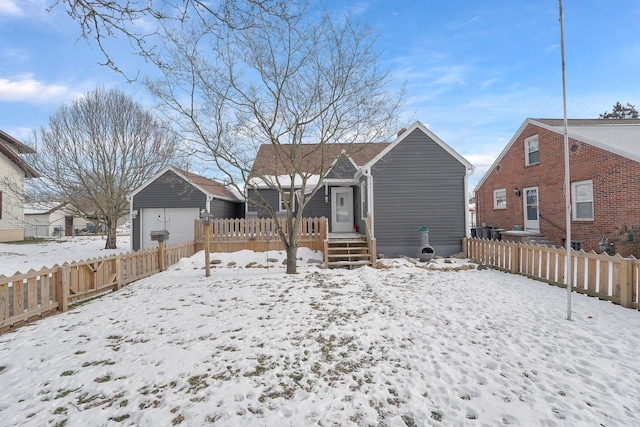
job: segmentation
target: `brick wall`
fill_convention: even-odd
[[[524,225],[524,187],[538,187],[540,231],[544,236],[560,245],[565,237],[564,155],[563,144],[563,135],[530,124],[519,134],[517,139],[490,173],[476,193],[477,222],[500,228],[512,229],[514,225]],[[599,236],[605,236],[613,240],[617,252],[624,256],[633,255],[640,258],[640,232],[633,243],[620,241],[618,228],[624,225],[640,227],[640,163],[599,148],[570,139],[570,170],[571,182],[591,179],[593,183],[594,221],[572,221],[572,240],[580,242],[582,250],[599,252]],[[524,139],[538,134],[540,158],[539,164],[525,166]],[[507,209],[493,209],[493,189],[506,188]],[[513,191],[516,187],[523,193],[518,197]]]

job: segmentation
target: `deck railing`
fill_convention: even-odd
[[[160,271],[160,249],[156,248],[137,252],[129,252],[113,256],[68,263],[38,270],[31,270],[25,273],[18,272],[10,278],[0,274],[0,334],[13,326],[37,319],[43,316],[68,310],[70,305],[122,287],[135,281],[156,273]],[[194,242],[163,247],[164,266],[174,265],[180,258],[193,256],[196,252]]]
[[[231,252],[244,249],[248,249],[260,252],[271,250],[283,250],[284,247],[278,235],[278,224],[272,218],[250,218],[248,219],[212,219],[210,225],[210,251],[215,252]],[[315,218],[302,218],[298,231],[298,246],[307,247],[313,250],[322,250],[322,244],[327,236],[327,218],[323,217]],[[197,249],[202,249],[204,245],[204,228],[202,221],[196,220],[194,226]],[[280,227],[286,232],[285,218],[278,220]]]
[[[588,253],[582,251],[571,251],[572,290],[616,303],[626,307],[640,309],[640,261],[633,257],[624,258],[619,255],[612,256],[593,252]],[[473,238],[463,240],[463,249],[465,257],[492,267],[538,279],[557,286],[566,287],[565,269],[566,249],[540,245]]]

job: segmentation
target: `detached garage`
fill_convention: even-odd
[[[240,196],[220,183],[175,167],[167,167],[143,185],[129,195],[131,218],[131,242],[132,250],[146,249],[156,247],[158,242],[151,242],[150,233],[154,230],[169,230],[168,245],[194,241],[194,221],[199,218],[200,210],[204,209],[211,213],[215,218],[239,218],[244,216],[244,205]]]

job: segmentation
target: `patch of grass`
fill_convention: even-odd
[[[404,422],[407,427],[417,427],[417,425],[415,421],[412,416],[406,415],[401,415],[401,418]]]
[[[112,340],[117,340],[123,338],[119,335],[111,335],[106,338]]]
[[[66,414],[67,412],[67,408],[63,407],[58,407],[52,412],[57,415],[60,414]]]
[[[103,360],[101,361],[86,362],[82,364],[82,367],[94,366],[103,365],[113,365],[116,363],[110,360]]]
[[[111,417],[108,419],[117,422],[122,422],[130,417],[130,415],[126,414],[116,417]]]
[[[77,351],[73,354],[77,355],[80,355],[86,353],[86,351],[84,351],[78,350],[80,351]]]
[[[71,390],[63,389],[56,390],[58,394],[53,398],[56,399],[57,399],[65,397],[71,393],[76,391],[80,389],[79,388]]]
[[[62,420],[55,424],[54,427],[64,427],[66,425],[67,421],[67,419],[63,419],[65,420]]]
[[[75,372],[72,370],[68,370],[63,372],[59,375],[62,376],[69,376],[74,375]]]
[[[88,392],[85,392],[80,395],[77,400],[77,405],[81,405],[89,403],[93,401],[99,397],[98,395],[94,395],[90,396]]]
[[[431,418],[435,420],[436,421],[442,421],[442,414],[438,411],[431,411]]]
[[[6,368],[6,366],[0,366],[0,373],[2,373]]]
[[[205,381],[207,377],[208,379],[208,374],[201,374],[203,375],[198,375],[190,377],[187,381],[189,385],[187,392],[194,393],[198,392],[198,391],[208,387],[210,385]]]
[[[104,383],[109,381],[111,380],[111,376],[108,374],[102,377],[99,377],[94,379],[94,382],[100,383]]]

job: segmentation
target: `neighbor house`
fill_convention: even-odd
[[[73,236],[82,230],[86,229],[87,224],[87,220],[77,214],[77,210],[67,203],[52,202],[48,203],[29,203],[24,205],[24,229],[25,237],[54,237]]]
[[[327,217],[330,234],[365,232],[367,215],[371,225],[370,232],[377,242],[377,254],[392,257],[403,255],[415,257],[421,243],[420,227],[428,227],[430,244],[438,255],[448,256],[461,250],[462,239],[466,236],[470,220],[468,206],[468,176],[473,169],[472,165],[439,138],[419,121],[402,130],[394,142],[344,145],[328,144],[319,149],[318,145],[295,145],[296,157],[305,160],[297,162],[300,173],[308,174],[311,186],[321,183],[322,187],[309,201],[303,213],[303,217]],[[281,193],[268,184],[279,177],[280,181],[291,173],[292,165],[287,155],[279,157],[272,144],[261,145],[255,160],[250,183],[273,209],[284,215]],[[246,217],[267,217],[265,208],[248,202]],[[281,146],[284,151],[292,147]]]
[[[24,218],[24,187],[25,179],[34,178],[39,175],[20,157],[20,154],[34,153],[32,149],[0,130],[0,242],[24,240],[24,234],[23,222]]]
[[[571,208],[571,242],[574,248],[600,252],[607,249],[607,241],[616,245],[610,249],[624,255],[637,254],[638,243],[627,241],[633,237],[620,232],[626,228],[637,230],[640,225],[640,119],[587,119],[583,120],[568,120]],[[518,130],[476,187],[477,222],[494,228],[509,230],[502,233],[503,238],[518,240],[525,236],[564,246],[566,238],[566,206],[564,190],[564,124],[562,119],[527,119]],[[511,232],[514,228],[524,230]]]
[[[152,241],[150,237],[151,231],[160,230],[169,230],[169,237],[168,244],[174,244],[195,241],[194,221],[199,218],[201,209],[211,213],[214,218],[238,218],[244,216],[244,203],[241,196],[222,184],[212,180],[178,168],[169,166],[162,170],[128,196],[130,202],[131,234],[131,245],[133,250],[146,249],[157,246],[156,242]]]

